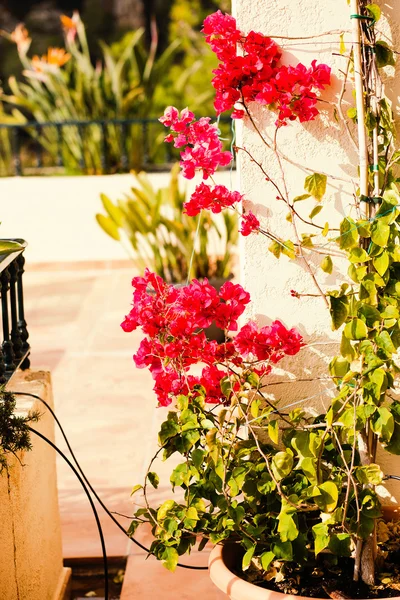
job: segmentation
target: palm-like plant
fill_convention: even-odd
[[[196,220],[183,214],[183,206],[186,194],[178,188],[178,165],[172,169],[170,184],[166,187],[156,190],[151,183],[149,177],[143,173],[135,174],[137,186],[131,188],[131,195],[114,203],[104,193],[101,197],[103,206],[107,214],[97,214],[96,218],[99,224],[106,233],[123,244],[141,272],[146,266],[170,282],[182,282],[193,277],[226,279],[231,276],[234,257],[234,251],[237,240],[237,221],[235,213],[224,212],[218,222],[209,215],[200,215],[200,220]],[[193,250],[193,239],[196,241]]]

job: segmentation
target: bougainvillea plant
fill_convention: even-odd
[[[383,93],[378,69],[394,63],[393,54],[386,43],[376,39],[375,24],[381,13],[375,4],[352,0],[353,44],[346,54],[342,40],[339,47],[345,61],[343,89],[354,79],[356,106],[343,115],[343,92],[338,99],[336,113],[354,145],[354,124],[358,124],[359,188],[354,194],[355,216],[343,215],[337,228],[315,222],[327,188],[327,175],[311,171],[304,184],[306,194],[293,199],[288,193],[277,133],[295,120],[305,123],[318,118],[320,93],[330,84],[330,67],[312,60],[311,66],[281,64],[282,51],[272,39],[254,31],[246,35],[238,29],[234,18],[219,11],[205,19],[203,32],[220,62],[213,79],[216,114],[233,109],[232,118],[243,119],[273,151],[281,172],[281,181],[273,181],[246,148],[234,148],[250,156],[264,180],[287,206],[294,233],[293,240],[284,240],[262,224],[261,218],[243,209],[243,195],[213,182],[214,171],[232,161],[232,154],[223,150],[216,125],[206,118],[196,119],[192,112],[168,107],[160,120],[169,130],[165,141],[181,149],[182,174],[190,180],[198,172],[203,178],[184,207],[188,215],[201,217],[202,211],[237,210],[241,215],[241,235],[265,235],[269,249],[278,259],[283,254],[302,263],[310,274],[310,282],[327,307],[327,326],[341,331],[340,352],[330,361],[329,374],[337,393],[321,414],[308,410],[300,401],[286,406],[283,398],[271,397],[271,375],[281,359],[299,354],[306,343],[295,329],[285,327],[279,320],[260,329],[255,322],[237,324],[251,298],[241,286],[228,282],[218,293],[204,280],[176,290],[151,273],[133,280],[134,306],[122,325],[126,332],[141,328],[145,336],[134,358],[137,367],[151,369],[160,406],[172,405],[158,436],[164,459],[177,454],[183,457],[171,474],[172,488],[181,488],[182,494],[153,509],[147,499],[148,484],[157,487],[159,481],[150,464],[144,484],[133,488],[144,492],[145,506],[136,512],[131,528],[132,535],[141,522],[151,522],[155,538],[150,551],[173,571],[181,555],[189,551],[199,537],[214,543],[236,542],[243,547],[243,571],[256,563],[264,581],[286,592],[299,593],[299,577],[307,567],[315,578],[329,571],[335,580],[345,565],[351,565],[352,578],[370,587],[372,594],[393,583],[393,578],[380,576],[385,557],[377,545],[381,512],[379,492],[386,477],[376,460],[377,446],[400,456],[400,403],[392,397],[397,372],[396,353],[400,345],[400,254],[399,235],[400,197],[394,172],[400,153],[395,150],[393,112]],[[325,290],[309,262],[311,254],[319,252],[317,233],[323,241],[325,257],[320,262],[321,270],[330,273],[337,253],[348,260],[348,275],[335,290]],[[265,107],[277,129],[273,146],[263,137],[252,108],[257,104]],[[207,341],[203,331],[213,320],[226,330],[229,341],[221,345]],[[297,202],[313,198],[318,201],[307,220],[299,211]],[[302,221],[316,228],[316,235],[298,233]],[[337,590],[326,587],[321,592],[338,599]],[[302,298],[296,290],[289,291],[294,297]],[[392,568],[388,561],[382,570]]]

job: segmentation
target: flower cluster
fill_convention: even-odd
[[[56,72],[58,68],[66,64],[70,59],[71,55],[62,48],[57,48],[49,47],[47,53],[41,57],[36,55],[32,57],[32,61],[31,62],[33,70],[40,73],[44,71],[49,71]]]
[[[249,235],[253,232],[258,231],[260,226],[260,223],[257,217],[250,211],[247,213],[242,215],[241,220],[241,226],[239,232],[245,237]]]
[[[19,23],[15,28],[13,32],[11,32],[10,36],[10,40],[16,44],[19,53],[25,55],[29,48],[32,40],[29,36],[28,30],[25,27],[23,23]]]
[[[203,30],[207,42],[220,60],[220,64],[214,72],[213,85],[216,90],[215,107],[217,114],[233,108],[237,102],[246,107],[248,103],[254,101],[270,107],[278,112],[277,126],[287,125],[287,121],[298,119],[302,122],[313,120],[319,113],[316,105],[318,98],[315,90],[321,90],[330,84],[330,67],[324,64],[318,64],[314,60],[308,69],[301,63],[296,66],[287,66],[280,64],[281,51],[275,42],[263,34],[252,31],[246,35],[237,30],[235,18],[218,11],[205,19]],[[242,107],[232,113],[232,118],[242,118],[245,114]],[[238,56],[238,49],[242,52]]]
[[[160,405],[167,407],[178,394],[197,395],[201,389],[208,403],[225,403],[229,401],[231,394],[240,390],[250,371],[262,377],[272,369],[270,363],[276,363],[285,355],[294,355],[299,351],[302,343],[300,335],[294,330],[288,330],[278,321],[259,330],[255,323],[251,322],[244,326],[233,340],[220,345],[207,339],[204,329],[214,323],[227,331],[237,331],[239,318],[250,301],[250,296],[241,286],[228,281],[221,288],[219,292],[206,280],[202,281],[193,280],[190,285],[180,288],[166,284],[161,277],[147,270],[143,277],[135,277],[132,282],[134,290],[132,308],[121,325],[125,332],[130,332],[140,327],[145,335],[134,357],[137,368],[149,368],[155,382],[154,389]],[[195,365],[202,367],[200,373],[194,374],[189,370]],[[229,392],[221,384],[223,379],[230,381]]]
[[[200,213],[202,209],[210,210],[216,214],[221,212],[225,208],[231,207],[242,200],[242,195],[236,191],[230,192],[226,186],[220,185],[216,185],[212,187],[203,182],[198,185],[188,201],[184,205],[185,212],[190,216],[195,216]]]
[[[232,153],[222,150],[222,144],[218,136],[218,129],[216,125],[210,123],[211,118],[203,117],[196,121],[193,113],[185,108],[181,113],[174,107],[170,106],[165,111],[163,116],[158,120],[166,126],[170,128],[171,132],[165,139],[168,143],[173,141],[176,148],[186,147],[181,154],[181,160],[180,164],[185,178],[190,179],[194,177],[196,169],[200,169],[205,180],[214,174],[218,167],[228,165],[232,160]]]

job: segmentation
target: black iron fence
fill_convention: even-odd
[[[0,123],[0,176],[62,174],[96,174],[123,173],[132,170],[168,170],[179,157],[180,151],[163,142],[166,132],[165,128],[155,117],[145,119],[118,119],[53,122],[29,122],[18,124]],[[230,117],[220,118],[221,138],[228,149],[231,140]]]
[[[0,287],[2,330],[2,341],[0,349],[0,383],[6,382],[17,368],[27,369],[30,364],[29,360],[30,346],[28,342],[29,336],[25,319],[23,291],[23,278],[25,259],[23,253],[27,243],[23,240],[17,239],[12,241],[20,242],[22,248],[10,254],[0,256]]]

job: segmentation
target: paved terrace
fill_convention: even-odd
[[[130,492],[134,484],[142,482],[145,470],[157,448],[156,434],[165,414],[164,410],[155,408],[151,378],[147,371],[135,369],[131,356],[140,342],[140,333],[125,334],[118,325],[129,308],[132,295],[130,281],[134,273],[128,262],[110,263],[80,263],[27,266],[25,281],[26,311],[32,350],[32,367],[47,368],[52,372],[56,411],[84,472],[109,509],[127,515],[132,514],[134,507]],[[122,598],[140,600],[162,597],[167,600],[178,597],[184,600],[200,597],[216,600],[224,598],[208,579],[207,573],[182,569],[178,574],[170,574],[154,559],[144,560],[145,554],[127,539],[100,509],[108,556],[130,555]],[[97,530],[86,496],[68,466],[58,461],[58,486],[65,558],[90,558],[102,556]],[[207,555],[205,551],[185,558],[186,563],[207,564]],[[166,484],[153,493],[153,501],[157,502],[170,496]],[[160,462],[155,470],[166,474],[171,471]],[[150,544],[150,535],[143,531],[138,538]],[[57,442],[61,449],[66,450],[65,443],[57,431]],[[128,526],[130,521],[120,516],[120,521]]]

